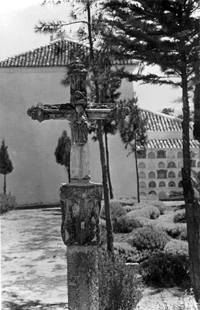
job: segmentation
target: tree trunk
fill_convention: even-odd
[[[71,176],[70,169],[70,165],[67,169],[68,175],[68,180],[70,184],[71,181]]]
[[[135,155],[135,160],[136,174],[137,189],[137,195],[138,203],[140,203],[140,196],[139,181],[139,177],[138,166],[137,155],[136,142],[136,138],[135,141],[135,153],[134,151]]]
[[[195,65],[197,66],[195,69],[195,82],[194,99],[194,127],[193,132],[195,140],[196,138],[200,143],[200,61]],[[200,33],[199,35],[199,41],[200,39]],[[199,58],[200,56],[200,51],[199,52]],[[200,46],[199,49],[200,50]]]
[[[102,170],[103,187],[104,195],[105,212],[106,218],[107,238],[107,250],[112,253],[114,252],[113,241],[113,234],[111,218],[110,214],[109,195],[107,181],[107,169],[105,157],[105,152],[103,143],[102,132],[102,122],[103,121],[99,120],[97,122],[98,127],[97,128],[97,133],[99,144],[100,151],[100,155]]]
[[[3,189],[5,195],[6,193],[6,174],[4,174],[4,182]]]
[[[183,186],[184,196],[186,208],[186,214],[187,228],[189,248],[190,274],[193,289],[196,301],[200,301],[200,209],[197,201],[194,196],[194,193],[191,180],[191,171],[190,148],[190,139],[189,120],[190,116],[188,94],[188,90],[186,68],[186,63],[184,55],[182,61],[182,88],[183,110],[183,120],[182,124],[183,142],[183,165],[182,172]]]
[[[113,254],[114,250],[113,243],[113,238],[112,225],[110,213],[109,196],[108,192],[107,175],[107,171],[105,158],[105,154],[103,141],[102,132],[102,124],[101,120],[97,120],[97,135],[99,143],[100,155],[102,171],[103,187],[104,196],[105,212],[106,217],[107,239],[107,250]],[[90,0],[87,0],[87,6],[88,28],[89,41],[90,49],[90,57],[92,62],[94,62],[94,55],[92,38],[91,25],[91,23]],[[99,87],[97,81],[95,81],[96,102],[99,103]],[[96,72],[93,68],[93,72],[94,76],[96,76]]]
[[[110,199],[113,199],[114,198],[112,185],[111,181],[110,172],[109,154],[108,144],[108,140],[106,128],[106,124],[104,127],[105,143],[106,157],[107,169],[108,183],[109,185]]]

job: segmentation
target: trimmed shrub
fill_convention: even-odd
[[[185,209],[180,210],[176,211],[173,219],[174,223],[185,223],[186,221],[186,213]]]
[[[135,204],[136,200],[135,198],[122,198],[116,201],[120,202],[122,205],[123,206],[127,206],[125,205],[133,206]]]
[[[141,264],[143,277],[144,282],[148,285],[153,285],[159,287],[175,287],[173,286],[185,287],[190,286],[189,269],[189,259],[187,255],[181,254],[174,254],[162,252],[158,252],[153,254],[149,259],[145,261]]]
[[[100,306],[100,310],[106,310],[104,309],[115,310],[130,310],[134,309],[142,296],[140,285],[139,281],[134,273],[131,269],[126,266],[126,262],[124,258],[120,256],[116,255],[114,258],[107,253],[107,251],[99,251],[99,288]]]
[[[132,211],[135,210],[134,206],[124,205],[126,206],[123,206],[127,213]]]
[[[159,201],[159,199],[157,195],[153,194],[148,194],[148,195],[143,197],[141,194],[141,200],[143,200],[150,201],[148,200],[155,201]]]
[[[118,242],[114,243],[114,250],[117,255],[123,256],[127,263],[128,262],[133,262],[133,258],[138,256],[137,255],[139,254],[137,249],[126,242]]]
[[[16,198],[10,194],[0,194],[0,214],[2,214],[7,212],[16,208],[17,204],[16,202]]]
[[[188,240],[187,237],[187,228],[185,227],[181,232],[179,238],[181,239],[179,240],[187,241]]]
[[[164,203],[160,201],[151,201],[151,205],[152,205],[158,208],[160,212],[161,215],[165,213],[164,212],[166,209],[166,207]]]
[[[166,232],[165,232],[161,229],[154,227],[142,227],[144,228],[139,228],[136,230],[134,232],[130,237],[127,242],[131,244],[132,246],[137,248],[139,251],[148,250],[152,251],[159,250],[163,250],[165,246],[170,239]]]
[[[114,233],[129,233],[135,228],[143,227],[137,219],[127,217],[127,215],[125,215],[115,219],[113,222],[113,229]]]
[[[150,227],[154,226],[154,220],[142,217],[136,217],[135,220],[137,220],[139,223],[141,227],[149,226]]]
[[[156,207],[152,206],[149,206],[145,207],[141,209],[132,211],[127,214],[128,217],[133,218],[139,217],[143,217],[151,219],[155,219],[159,217],[160,213],[159,209]]]
[[[171,237],[176,239],[187,240],[187,229],[185,224],[166,223],[157,223],[156,226],[157,227],[161,228]]]
[[[176,255],[177,254],[181,254],[188,255],[188,242],[180,240],[178,240],[174,239],[174,240],[169,241],[166,245],[164,249],[164,252],[169,253]]]
[[[116,220],[115,219],[120,217],[126,214],[127,213],[126,211],[121,204],[121,203],[113,201],[113,202],[110,203],[110,207],[111,217],[112,220]],[[105,206],[103,206],[100,213],[100,217],[104,219],[106,218],[105,213]]]

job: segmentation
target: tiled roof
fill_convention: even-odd
[[[167,131],[181,131],[182,129],[182,120],[175,117],[167,115],[162,113],[149,111],[144,109],[140,109],[142,117],[142,118],[147,119],[147,125],[146,130],[151,132],[152,131],[156,131],[160,132]]]
[[[25,52],[16,56],[7,58],[7,59],[0,61],[0,67],[8,68],[13,67],[62,67],[68,65],[71,59],[72,55],[76,54],[76,56],[82,59],[89,55],[89,47],[85,45],[78,43],[79,42],[63,39],[52,42],[47,45],[39,47],[30,51]],[[123,60],[121,61],[115,60],[117,61],[113,61],[113,64],[124,65],[129,65],[134,64],[132,60],[124,62]]]
[[[154,140],[148,140],[147,147],[148,148],[164,149],[167,148],[182,148],[183,146],[182,139],[170,139],[160,140],[156,139]],[[193,148],[200,148],[200,144],[197,140],[191,139],[190,142],[190,147]]]

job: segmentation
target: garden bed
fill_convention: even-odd
[[[1,248],[2,280],[2,296],[2,309],[19,309],[23,310],[28,309],[67,309],[67,270],[65,254],[65,247],[62,241],[60,234],[61,213],[59,208],[51,209],[46,208],[44,209],[20,210],[11,211],[1,216],[1,224],[2,244]],[[166,289],[149,287],[145,286],[143,290],[143,297],[137,306],[137,310],[171,309],[175,304],[179,304],[184,295],[183,291],[177,287]],[[173,208],[167,208],[166,213],[153,221],[157,222],[171,219],[174,212]],[[121,242],[125,240],[129,234],[115,234],[115,242]],[[186,298],[189,307],[180,309],[194,309],[193,304],[195,300]]]

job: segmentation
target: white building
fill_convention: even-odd
[[[181,198],[183,193],[182,182],[181,169],[183,166],[182,139],[182,121],[177,118],[160,113],[154,113],[146,110],[142,110],[143,117],[147,119],[148,142],[146,151],[138,151],[138,164],[140,183],[140,194],[145,195],[155,193],[160,199],[168,199]],[[192,169],[197,172],[200,172],[200,145],[198,141],[193,139],[192,128],[191,124],[190,131],[190,143],[192,163]]]
[[[27,114],[27,109],[39,102],[52,104],[69,102],[69,87],[65,87],[60,83],[66,73],[66,66],[70,61],[71,52],[75,51],[80,55],[84,55],[89,52],[87,47],[65,38],[61,38],[46,45],[13,57],[0,61],[0,140],[5,139],[9,154],[14,166],[13,172],[7,176],[7,187],[11,194],[15,195],[19,204],[40,203],[54,203],[59,201],[59,192],[60,184],[67,182],[67,173],[64,168],[56,163],[54,153],[59,138],[64,130],[70,133],[68,121],[56,121],[52,120],[40,123],[32,120]],[[143,116],[148,118],[148,136],[149,140],[145,158],[139,158],[138,163],[140,178],[140,192],[145,195],[152,191],[162,198],[168,198],[171,191],[181,191],[181,182],[180,169],[182,164],[181,151],[182,146],[181,139],[181,121],[166,115],[142,110]],[[131,197],[136,196],[135,167],[133,155],[127,157],[128,151],[125,150],[118,134],[109,137],[109,146],[112,183],[115,197]],[[101,182],[100,156],[97,142],[95,143],[89,139],[91,159],[91,174],[93,182]],[[196,170],[200,171],[199,145],[192,137],[191,131],[191,146],[193,153],[193,165]],[[122,98],[133,98],[133,84],[123,79],[120,90]],[[117,62],[118,66],[125,66],[131,72],[135,67],[130,63]],[[0,176],[0,189],[3,189],[3,177]]]

